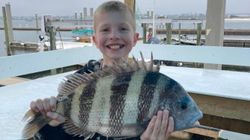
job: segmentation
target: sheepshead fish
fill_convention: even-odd
[[[81,74],[75,73],[66,77],[67,79],[60,84],[58,89],[59,93],[57,97],[58,102],[56,111],[67,118],[63,125],[66,133],[74,135],[83,136],[86,138],[90,137],[97,133],[101,134],[108,137],[130,137],[139,136],[146,128],[150,120],[158,112],[156,111],[167,109],[173,118],[175,123],[174,130],[181,130],[195,126],[195,122],[202,117],[202,113],[194,101],[183,88],[183,87],[174,80],[167,76],[159,72],[159,66],[153,66],[153,59],[151,55],[151,62],[145,63],[142,55],[142,61],[138,62],[135,58],[131,63],[116,64],[115,62],[113,67],[106,67],[99,71],[88,74]],[[51,120],[39,113],[35,113],[29,110],[24,117],[27,123],[23,130],[23,138],[30,138]]]

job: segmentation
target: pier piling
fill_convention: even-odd
[[[50,39],[50,45],[49,50],[56,50],[56,37],[55,39],[56,32],[55,28],[53,26],[49,26],[48,28],[47,26],[48,30]],[[57,74],[57,69],[51,69],[51,75],[53,75]]]
[[[178,34],[178,39],[180,43],[180,36],[181,38],[180,34],[181,36],[181,23],[179,22],[178,26],[179,24]]]
[[[4,22],[5,40],[5,44],[7,49],[7,54],[8,56],[12,55],[11,49],[10,47],[10,43],[14,40],[13,37],[12,24],[11,20],[10,5],[9,5],[7,9],[7,4],[6,7],[2,7],[3,18]]]
[[[146,43],[146,38],[147,28],[147,24],[146,23],[142,23],[143,33],[143,38],[142,36],[143,40],[143,43]]]
[[[196,42],[197,40],[196,44],[198,45],[201,45],[201,37],[202,27],[202,23],[197,23],[197,37]]]
[[[172,34],[171,23],[166,23],[166,27],[167,31],[166,34],[167,40],[167,44],[171,44]]]
[[[37,29],[39,28],[38,23],[38,14],[35,14],[36,25],[36,29]],[[38,29],[37,31],[38,34]]]

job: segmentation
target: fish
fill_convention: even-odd
[[[65,80],[60,83],[58,89],[56,112],[64,116],[66,120],[63,124],[63,127],[66,133],[77,136],[83,136],[86,138],[91,138],[96,132],[107,137],[114,137],[118,138],[131,137],[135,137],[140,135],[144,132],[152,117],[160,110],[168,110],[170,115],[174,120],[174,131],[195,127],[197,121],[202,118],[203,114],[193,99],[179,83],[166,75],[159,72],[160,66],[153,65],[153,57],[152,53],[150,62],[145,62],[142,52],[140,61],[134,58],[131,63],[124,61],[121,63],[114,63],[112,67],[105,67],[102,69],[95,72],[81,74],[75,73],[68,75]],[[26,125],[23,129],[22,135],[23,139],[28,139],[32,137],[43,127],[52,120],[41,113],[36,113],[30,110],[24,115],[24,121],[26,121]]]

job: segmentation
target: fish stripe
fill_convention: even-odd
[[[163,97],[167,95],[165,92],[163,92],[165,89],[165,87],[168,82],[165,77],[165,76],[160,75],[156,85],[156,88],[154,89],[158,89],[154,91],[154,96],[152,101],[151,102],[150,108],[148,114],[147,118],[152,118],[153,115],[155,115],[157,110],[159,110],[159,106],[157,106],[162,104],[160,103],[165,103],[161,101],[166,98]]]
[[[137,87],[141,87],[141,85],[145,75],[146,74],[141,71],[137,71],[132,75],[131,80],[129,84],[129,88],[128,88],[126,97],[125,101],[124,114],[123,120],[124,124],[136,124],[137,122],[138,113],[138,109],[136,105],[137,105],[140,91],[141,89]],[[126,126],[122,127],[124,128],[122,132],[123,135],[131,135],[136,132],[133,128],[133,127]]]
[[[160,98],[163,99],[157,104],[159,104],[161,108],[168,109],[171,116],[175,118],[174,114],[172,113],[174,110],[174,113],[176,108],[174,104],[174,103],[178,102],[181,98],[177,93],[176,95],[176,91],[180,91],[180,89],[175,89],[179,87],[179,84],[175,81],[172,79],[168,77],[164,77],[166,78],[165,87],[164,85],[165,94],[160,94]],[[172,101],[172,99],[176,99],[175,102]]]
[[[90,82],[85,88],[84,88],[80,97],[80,101],[79,108],[80,108],[79,112],[79,116],[78,116],[81,123],[80,122],[81,128],[86,128],[88,124],[89,118],[89,114],[91,110],[94,97],[95,93],[96,85],[97,81],[95,80],[91,81]]]
[[[112,83],[115,77],[113,76],[109,76],[98,80],[96,86],[96,92],[93,103],[91,111],[89,117],[90,115],[89,119],[88,130],[90,130],[94,132],[98,132],[102,134],[106,134],[107,130],[107,127],[103,127],[103,125],[106,126],[108,126],[109,121],[109,115],[110,103],[109,105],[111,92],[110,86]]]
[[[123,124],[123,119],[125,103],[126,96],[129,85],[129,83],[131,79],[132,71],[131,73],[127,73],[122,75],[117,75],[117,76],[113,81],[111,86],[111,90],[112,92],[110,98],[110,112],[109,110],[110,118],[109,125],[110,127],[110,131],[108,132],[112,132],[112,135],[117,135],[117,136],[121,135]],[[109,135],[111,135],[110,133]],[[118,114],[120,115],[117,115]]]
[[[79,117],[80,109],[80,97],[82,92],[84,88],[84,85],[80,85],[80,86],[76,88],[74,92],[76,93],[71,95],[73,95],[72,100],[72,102],[70,106],[71,106],[70,113],[69,115],[73,122],[75,122],[75,126],[76,125],[80,124],[80,121],[78,115]],[[68,110],[66,109],[66,111],[70,111]],[[67,114],[66,116],[68,116]]]
[[[143,120],[143,118],[147,118],[146,116],[148,115],[152,100],[153,100],[155,88],[160,75],[158,74],[160,73],[151,72],[147,72],[144,79],[142,83],[141,89],[137,106],[138,106],[139,110],[137,120],[138,123],[142,123],[143,125],[143,121],[147,121],[148,120]]]

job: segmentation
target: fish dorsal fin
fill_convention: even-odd
[[[96,80],[103,77],[111,75],[116,75],[124,73],[134,72],[137,71],[142,70],[146,72],[159,72],[159,64],[158,66],[154,66],[153,63],[153,56],[151,52],[151,58],[149,62],[145,62],[145,60],[141,52],[140,51],[141,57],[141,61],[136,60],[134,56],[131,61],[122,60],[122,63],[115,62],[114,61],[112,66],[106,66],[102,68],[102,69],[95,72],[81,74],[77,73],[75,73],[68,75],[64,81],[59,84],[58,90],[59,92],[58,97],[66,97],[74,93],[74,90],[79,86],[83,84],[87,85],[87,84],[92,82],[90,81]]]

